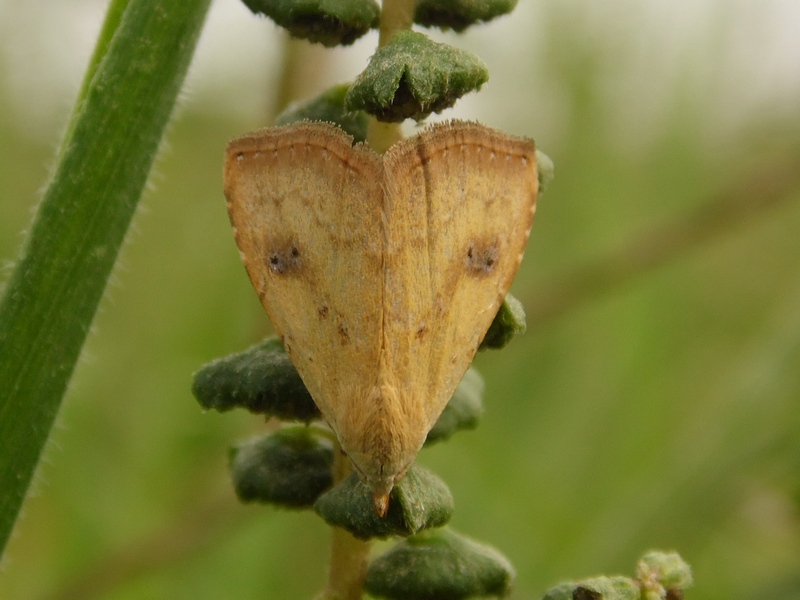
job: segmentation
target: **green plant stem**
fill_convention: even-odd
[[[102,60],[106,54],[110,43],[118,27],[130,0],[111,0],[106,12],[103,24],[83,78],[74,109],[70,117],[70,121],[62,141],[62,145],[59,151],[59,157],[63,154],[67,143],[71,138],[77,119],[81,113],[80,108],[86,97],[93,78],[97,71]]]
[[[412,29],[416,0],[383,0],[381,9],[379,29],[379,47],[385,46],[394,34],[399,30]]]
[[[394,34],[398,31],[412,28],[415,6],[415,0],[383,0],[381,11],[379,29],[379,47],[385,46]],[[367,136],[368,145],[377,152],[382,154],[393,144],[402,139],[402,133],[399,123],[383,123],[372,117],[370,121]]]
[[[367,133],[367,144],[374,150],[380,154],[384,153],[395,143],[399,141],[403,138],[402,132],[398,123],[384,123],[379,121],[373,117],[370,117]]]
[[[334,526],[332,534],[331,557],[328,581],[326,589],[316,600],[361,600],[363,593],[363,584],[372,542],[359,540],[343,529]],[[337,441],[334,447],[334,470],[333,485],[340,483],[352,473],[352,468],[348,459],[339,446]]]
[[[318,91],[317,86],[319,82],[330,68],[330,49],[284,34],[283,57],[274,100],[274,114],[269,116],[270,123],[293,102],[313,95]]]
[[[0,510],[0,551],[5,547],[43,449],[144,186],[200,33],[211,0],[188,0],[165,3],[159,0],[129,0],[120,17],[119,4],[111,7],[107,18],[119,21],[112,36],[110,24],[104,27],[96,57],[99,63],[78,103],[54,172],[43,197],[22,254],[12,274],[0,304]]]

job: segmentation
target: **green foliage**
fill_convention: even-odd
[[[507,294],[495,317],[479,347],[479,350],[492,349],[501,349],[508,345],[515,336],[526,332],[526,319],[524,309],[521,303],[512,294]]]
[[[644,555],[637,566],[637,577],[641,584],[645,600],[655,600],[667,597],[671,593],[673,597],[694,583],[690,566],[675,552],[668,553],[656,551],[652,551]]]
[[[401,542],[369,564],[364,587],[371,595],[392,600],[459,600],[472,597],[491,596],[505,596],[510,590],[515,574],[513,568],[507,559],[494,548],[474,541],[449,529],[441,529],[417,535]]]
[[[621,576],[603,576],[582,581],[577,584],[572,594],[573,600],[639,600],[641,592],[637,582],[629,578]]]
[[[414,20],[420,25],[430,27],[437,27],[445,30],[450,29],[461,32],[468,27],[477,23],[489,21],[497,17],[511,12],[517,4],[517,0],[416,0]]]
[[[545,192],[554,178],[554,165],[552,160],[544,153],[537,149],[536,152],[538,183],[538,195],[540,196],[545,193]]]
[[[302,426],[293,426],[280,429],[274,433],[259,437],[239,445],[231,450],[231,470],[235,491],[242,502],[261,502],[289,508],[310,508],[320,495],[332,485],[333,445],[330,437],[313,428]]]
[[[285,350],[277,337],[271,337],[241,352],[206,364],[194,374],[192,391],[199,403],[205,408],[223,412],[236,408],[244,408],[253,413],[276,417],[283,420],[308,422],[322,417]]]
[[[367,114],[362,111],[349,111],[345,106],[345,96],[349,88],[349,84],[342,84],[333,87],[316,97],[306,101],[294,104],[278,116],[276,120],[276,125],[286,125],[305,120],[331,122],[336,124],[354,138],[354,143],[366,141],[369,118]]]
[[[242,0],[252,12],[270,17],[275,23],[284,28],[293,36],[329,47],[351,44],[377,25],[381,9],[374,0]]]
[[[543,600],[676,600],[683,597],[684,589],[691,586],[693,582],[690,568],[677,553],[668,553],[657,551],[651,551],[644,555],[638,564],[636,579],[622,576],[600,576],[576,582],[563,583],[551,589],[544,595]]]
[[[548,590],[541,600],[573,600],[573,596],[576,590],[576,585],[573,583],[562,583]]]
[[[561,584],[551,589],[543,596],[543,600],[640,600],[641,592],[636,581],[630,578],[619,576],[613,577],[598,577],[575,583],[567,583]]]
[[[410,536],[424,529],[443,526],[449,521],[453,510],[453,498],[449,489],[443,481],[428,470],[413,464],[404,477],[392,490],[388,512],[384,518],[376,514],[371,491],[355,473],[319,498],[313,508],[330,525],[342,527],[358,539],[382,538],[393,536]]]
[[[765,597],[788,599],[797,595],[795,530],[753,527],[753,519],[788,513],[762,512],[751,503],[769,499],[768,507],[797,508],[798,440],[798,289],[793,284],[800,269],[800,205],[794,192],[780,207],[738,225],[708,245],[697,246],[675,261],[611,288],[612,292],[546,322],[499,354],[479,355],[487,385],[487,420],[464,448],[472,462],[464,469],[462,453],[444,446],[422,455],[452,487],[458,507],[453,524],[502,550],[518,568],[514,598],[535,598],[562,573],[589,575],[660,540],[692,556],[698,584],[685,597],[741,600]],[[52,598],[77,575],[96,574],[116,552],[135,555],[141,541],[176,526],[219,486],[221,449],[256,425],[247,414],[203,415],[179,383],[214,349],[249,339],[264,324],[235,255],[220,205],[219,162],[222,140],[252,125],[239,113],[221,118],[195,97],[170,130],[170,151],[159,162],[160,182],[148,196],[149,210],[123,255],[125,269],[90,341],[91,358],[80,365],[72,394],[59,418],[58,449],[51,447],[39,490],[8,547],[0,598]],[[540,210],[515,294],[525,302],[529,320],[553,284],[589,259],[602,259],[610,249],[624,248],[643,230],[659,229],[665,217],[681,219],[730,186],[750,180],[753,138],[716,131],[732,152],[722,165],[700,137],[705,128],[688,129],[666,115],[669,139],[648,128],[654,143],[632,154],[618,154],[619,130],[578,127],[559,133],[556,158],[571,174],[553,186]],[[208,541],[149,567],[145,577],[120,575],[102,597],[164,596],[212,599],[219,585],[242,597],[311,598],[323,582],[329,528],[307,516],[230,508],[186,536],[205,535]],[[16,251],[19,231],[28,225],[29,203],[53,146],[7,124],[23,115],[5,104],[1,138],[3,206],[0,239],[3,257]],[[565,88],[565,113],[584,123],[604,124],[604,98],[575,98],[564,70],[549,74]],[[535,93],[535,66],[528,61],[492,68],[493,85],[513,78],[522,93]],[[706,114],[683,95],[679,117],[692,122]],[[536,133],[532,120],[518,116],[513,125]],[[298,555],[313,565],[298,579]],[[600,37],[591,40],[593,52],[608,50]],[[589,76],[606,82],[602,63]],[[563,41],[557,57],[576,50]],[[232,512],[252,521],[224,521]],[[747,121],[751,131],[764,132],[763,124]],[[644,490],[620,497],[619,490]],[[537,531],[532,547],[527,531]],[[191,500],[170,502],[177,494]]]
[[[116,3],[109,11],[109,19],[120,22],[112,37],[106,27],[98,47],[106,50],[95,54],[96,70],[78,103],[64,143],[20,258],[7,285],[0,306],[0,437],[4,450],[0,455],[0,547],[4,548],[52,425],[148,176],[195,47],[210,0],[191,0],[166,5],[156,0],[129,0],[121,16]]]
[[[483,379],[474,368],[470,368],[465,374],[447,405],[433,427],[428,433],[424,446],[432,445],[437,442],[446,440],[457,431],[476,428],[483,413],[483,398],[484,384]]]
[[[484,119],[501,119],[511,131],[531,131],[553,117],[546,133],[553,141],[553,158],[570,174],[547,191],[515,291],[537,331],[495,355],[483,355],[491,422],[470,440],[468,468],[456,448],[435,449],[437,472],[447,480],[458,473],[458,522],[464,532],[477,533],[511,557],[519,571],[514,598],[531,598],[579,562],[589,573],[660,541],[692,556],[699,583],[686,598],[796,598],[797,531],[791,518],[798,508],[798,295],[800,204],[791,188],[770,209],[719,227],[723,234],[646,269],[637,278],[607,279],[609,295],[570,295],[577,306],[539,324],[533,317],[558,282],[612,250],[625,252],[640,235],[688,218],[711,198],[728,199],[730,187],[748,183],[761,160],[771,165],[790,156],[769,141],[775,124],[788,142],[798,120],[759,111],[720,129],[704,87],[695,97],[682,84],[697,66],[713,71],[734,47],[720,42],[712,58],[703,42],[741,20],[709,19],[714,31],[697,30],[702,47],[669,47],[693,59],[676,68],[676,85],[663,85],[659,127],[610,127],[608,119],[636,105],[636,98],[606,94],[632,46],[647,31],[633,21],[614,29],[581,18],[568,3],[551,3],[522,27],[542,34],[507,38],[518,51],[492,61],[492,82],[505,114],[484,113]],[[219,597],[311,598],[323,581],[329,529],[305,516],[226,508],[201,525],[180,530],[184,538],[204,540],[125,572],[144,542],[173,531],[217,492],[221,448],[253,426],[244,415],[202,415],[179,384],[216,347],[239,347],[263,326],[224,225],[218,160],[225,139],[253,125],[243,113],[218,114],[202,93],[193,96],[170,131],[170,150],[159,163],[159,183],[148,195],[149,212],[124,254],[125,269],[96,331],[60,419],[57,448],[51,447],[39,491],[9,546],[0,589],[1,598],[59,597],[75,576],[92,575],[105,589],[79,598]],[[29,136],[10,83],[2,95],[0,247],[6,259],[14,253],[53,141]],[[534,98],[549,88],[559,101],[540,105],[507,97]],[[748,201],[755,207],[778,179],[769,179]],[[633,65],[624,80],[635,88],[643,78]],[[221,89],[215,103],[235,94],[259,91]],[[747,72],[733,65],[730,76],[740,78]]]
[[[396,33],[384,47],[378,49],[371,58],[368,66],[357,78],[344,100],[349,110],[363,110],[371,114],[381,121],[398,122],[411,118],[418,121],[452,106],[464,94],[477,90],[488,80],[489,74],[486,65],[478,58],[470,53],[447,45],[434,42],[422,34],[405,29]]]

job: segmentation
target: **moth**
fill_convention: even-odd
[[[330,123],[307,122],[257,131],[229,142],[224,170],[224,190],[234,235],[246,270],[291,360],[356,471],[372,491],[376,511],[382,516],[387,512],[390,492],[408,469],[471,362],[520,265],[535,213],[538,183],[534,142],[473,123],[455,121],[432,126],[399,142],[381,156]]]

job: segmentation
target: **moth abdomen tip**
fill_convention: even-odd
[[[373,498],[373,502],[375,509],[376,513],[382,518],[384,518],[388,512],[389,506],[389,494],[382,492],[375,492]]]

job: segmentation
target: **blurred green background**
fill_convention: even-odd
[[[535,139],[556,164],[556,179],[541,200],[526,259],[513,290],[529,311],[529,332],[501,352],[481,354],[475,363],[487,380],[485,419],[479,428],[423,452],[418,460],[447,480],[456,498],[455,529],[501,549],[519,571],[513,598],[536,598],[560,580],[606,573],[632,574],[636,559],[649,548],[676,549],[693,567],[697,584],[686,596],[695,599],[800,599],[800,68],[800,5],[790,0],[704,0],[673,2],[523,0],[513,15],[460,35],[432,34],[481,56],[491,69],[489,85],[441,116],[469,118]],[[0,572],[0,599],[311,598],[324,584],[330,530],[314,515],[237,504],[226,476],[227,446],[271,426],[248,414],[203,414],[189,392],[192,372],[208,360],[243,349],[271,331],[237,256],[221,193],[221,161],[227,139],[270,123],[286,95],[310,96],[359,73],[377,41],[373,33],[349,48],[330,51],[291,44],[269,21],[254,18],[236,0],[216,0],[185,93],[84,353]],[[0,259],[5,280],[31,218],[103,17],[104,1],[0,0]]]

